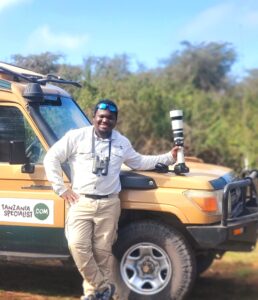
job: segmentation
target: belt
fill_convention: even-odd
[[[102,195],[88,194],[82,194],[86,197],[91,198],[96,200],[99,199],[107,198],[111,195]]]

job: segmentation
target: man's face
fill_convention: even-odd
[[[116,116],[115,113],[109,111],[108,109],[104,110],[98,109],[93,119],[93,124],[97,135],[103,138],[106,138],[110,136],[113,128],[114,128],[117,122]]]

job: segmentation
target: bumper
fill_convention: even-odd
[[[188,226],[187,229],[195,242],[196,247],[200,249],[210,249],[228,251],[252,251],[257,241],[258,225],[258,204],[257,193],[253,182],[253,178],[249,177],[244,178],[244,179],[232,182],[226,185],[224,189],[222,208],[222,214],[221,223],[217,224],[202,225],[196,226]],[[236,189],[241,190],[241,196],[235,200],[235,209],[232,204],[232,200]],[[230,211],[234,213],[230,214],[228,207],[231,205]]]
[[[258,212],[257,212],[248,217],[239,218],[237,221],[228,221],[228,225],[224,226],[220,224],[207,226],[188,226],[187,229],[190,234],[194,240],[197,248],[202,249],[218,250],[231,251],[250,251],[254,249],[256,242],[257,237],[258,221]]]

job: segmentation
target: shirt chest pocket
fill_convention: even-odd
[[[114,165],[117,164],[122,164],[124,155],[123,150],[119,148],[115,147],[113,147],[111,151],[111,158],[110,163]]]
[[[77,159],[80,160],[91,160],[93,156],[92,154],[92,150],[91,147],[83,145],[79,145],[77,153]]]

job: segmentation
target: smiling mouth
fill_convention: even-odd
[[[111,127],[107,125],[100,125],[99,128],[102,129],[109,129]]]

